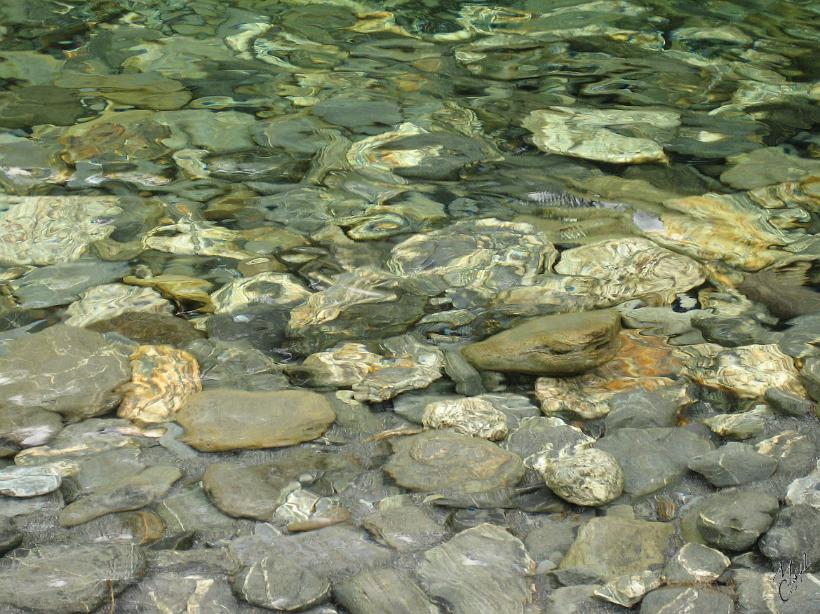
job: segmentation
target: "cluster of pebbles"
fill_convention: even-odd
[[[281,0],[157,0],[8,0],[0,6],[0,533],[0,614],[35,612],[405,614],[807,613],[820,604],[820,298],[815,291],[820,255],[820,144],[816,132],[820,87],[811,81],[819,36],[811,3],[705,3],[693,16],[687,3],[522,0],[505,4]]]

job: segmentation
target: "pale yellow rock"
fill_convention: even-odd
[[[607,302],[612,304],[636,298],[653,298],[663,303],[671,303],[676,294],[702,284],[705,279],[705,272],[702,266],[691,258],[661,247],[648,239],[635,237],[602,241],[567,250],[562,253],[561,260],[554,267],[555,273],[596,279],[591,291],[599,304]]]
[[[172,313],[173,309],[170,303],[157,292],[151,288],[114,283],[96,286],[87,290],[81,294],[79,300],[71,304],[65,311],[69,317],[65,322],[69,326],[84,327],[97,322],[111,319],[128,312]]]
[[[437,401],[426,405],[422,419],[422,423],[426,428],[439,429],[450,428],[457,432],[494,441],[503,440],[509,433],[505,414],[497,409],[488,401],[478,398],[463,398],[459,399]]]
[[[210,299],[216,313],[229,313],[235,309],[245,307],[253,303],[259,303],[286,308],[292,308],[304,302],[312,294],[298,280],[289,274],[272,272],[263,272],[245,278],[233,280],[212,294]]]
[[[0,195],[0,265],[44,265],[77,260],[86,252],[91,244],[107,237],[114,231],[113,218],[122,213],[118,198],[109,196],[37,196],[27,197]]]
[[[787,262],[795,258],[794,254],[808,249],[815,238],[806,232],[811,220],[810,212],[820,210],[820,177],[811,177],[802,181],[789,182],[733,194],[707,194],[664,201],[664,207],[672,211],[660,215],[661,224],[647,231],[646,235],[662,244],[703,261],[719,261],[749,271],[755,271],[782,262]]]
[[[532,111],[522,123],[523,127],[533,132],[533,143],[544,152],[606,162],[622,163],[668,162],[667,158],[661,146],[649,138],[627,137],[607,128],[610,127],[642,125],[665,129],[676,128],[680,123],[679,113],[662,110],[618,110],[580,109],[569,107],[552,107],[548,109]]]
[[[762,345],[753,345],[717,350],[712,343],[682,347],[681,351],[692,359],[685,362],[684,373],[693,380],[704,386],[725,390],[733,393],[742,398],[761,398],[769,388],[778,388],[805,398],[808,394],[800,382],[793,358],[783,353],[776,344]]]

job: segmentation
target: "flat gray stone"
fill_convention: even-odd
[[[710,583],[715,581],[731,563],[730,559],[719,551],[697,543],[686,543],[667,563],[663,573],[669,584],[704,583]]]
[[[801,576],[801,580],[786,583],[781,585],[778,581],[777,591],[782,614],[803,614],[816,610],[817,604],[820,603],[820,576],[816,573],[808,573]],[[781,595],[787,599],[785,603]],[[778,578],[777,573],[774,578]]]
[[[288,493],[298,488],[299,483],[275,474],[275,469],[265,465],[248,467],[230,463],[216,463],[209,465],[203,477],[203,486],[209,497],[220,510],[230,516],[248,518],[271,522],[275,511],[285,500]]]
[[[693,457],[707,452],[713,449],[713,444],[706,438],[692,431],[682,428],[668,428],[656,427],[639,429],[631,428],[620,428],[597,441],[596,448],[608,452],[614,456],[624,473],[624,492],[631,495],[642,496],[651,493],[677,481],[686,474],[688,461]]]
[[[593,593],[596,597],[605,601],[625,607],[632,607],[641,601],[644,595],[662,585],[661,573],[657,570],[647,570],[642,572],[620,576],[609,581]]]
[[[667,387],[652,391],[638,388],[615,395],[609,401],[610,411],[603,420],[607,433],[623,428],[671,427],[675,425],[675,418],[679,405],[679,389],[675,387]]]
[[[230,543],[229,550],[232,558],[238,560],[242,566],[249,567],[258,563],[265,558],[289,560],[294,566],[310,569],[316,576],[334,581],[372,567],[383,567],[391,562],[394,552],[369,540],[365,532],[344,524],[338,524],[316,530],[298,534],[267,537],[256,535],[236,538]]]
[[[123,262],[108,262],[92,259],[82,259],[75,262],[65,262],[35,269],[10,284],[13,293],[23,309],[37,309],[68,304],[79,299],[81,293],[92,287],[117,281],[130,272],[130,266]]]
[[[733,598],[729,594],[705,587],[664,587],[653,591],[646,595],[641,603],[640,614],[676,614],[684,612],[700,612],[712,614],[732,614],[734,610]]]
[[[169,465],[157,465],[148,468],[135,475],[107,484],[102,488],[85,497],[78,499],[62,510],[59,516],[60,523],[65,527],[75,526],[112,512],[135,510],[146,506],[163,496],[183,474],[177,467]]]
[[[735,486],[764,479],[772,475],[777,467],[777,460],[771,457],[757,453],[753,446],[737,442],[729,442],[716,449],[701,455],[693,457],[687,465],[690,469],[702,475],[713,485],[717,487]]]
[[[265,392],[249,392],[241,390],[217,389],[196,393],[176,415],[175,420],[186,429],[182,441],[198,450],[211,452],[241,449],[252,449],[288,446],[315,439],[322,435],[335,420],[335,414],[327,400],[320,394],[302,390],[285,390]]]
[[[820,402],[820,357],[813,356],[806,359],[800,372],[799,376],[801,381],[809,394],[814,401]]]
[[[771,388],[766,391],[764,397],[769,406],[778,413],[788,416],[795,416],[797,417],[814,414],[816,410],[816,405],[809,400],[782,389],[775,388]]]
[[[98,333],[59,324],[37,333],[13,340],[6,346],[7,354],[0,357],[0,410],[15,410],[22,407],[33,407],[56,412],[75,419],[91,417],[111,409],[119,402],[121,395],[115,389],[132,378],[128,356]]]
[[[0,495],[16,497],[29,497],[42,495],[58,489],[62,481],[61,475],[55,470],[47,466],[24,467],[10,466],[0,470]]]
[[[551,563],[550,567],[557,566],[574,541],[576,525],[569,521],[554,521],[539,527],[534,528],[528,532],[524,541],[529,553],[539,566],[544,562]]]
[[[362,524],[374,537],[378,541],[401,551],[406,550],[419,550],[428,548],[441,542],[447,532],[444,526],[436,522],[424,508],[408,504],[395,506],[381,506],[378,511],[364,518]]]
[[[696,526],[702,537],[710,544],[722,550],[743,551],[750,547],[757,541],[758,537],[768,529],[778,508],[777,499],[763,492],[731,492],[725,491],[709,495],[698,507]]]
[[[192,572],[170,572],[158,573],[145,579],[137,586],[130,588],[119,597],[116,604],[118,614],[172,613],[197,612],[204,614],[228,613],[239,612],[241,607],[225,578],[198,571]]]
[[[381,568],[363,571],[333,587],[334,598],[352,614],[383,614],[388,612],[392,614],[438,614],[441,610],[430,602],[429,598],[413,580],[412,576],[405,571],[386,568]]]
[[[157,506],[156,511],[166,524],[166,535],[177,535],[195,531],[200,538],[207,540],[229,536],[233,533],[236,521],[222,513],[214,506],[199,486],[194,486],[172,495],[165,497]]]
[[[302,610],[320,603],[330,596],[330,584],[328,580],[313,573],[308,567],[297,564],[287,557],[266,557],[240,571],[233,580],[234,591],[245,601],[268,609],[290,611]]]
[[[735,588],[737,608],[739,612],[751,614],[770,614],[772,610],[770,604],[776,603],[780,606],[786,605],[778,594],[778,584],[782,581],[773,573],[762,573],[748,569],[739,568],[732,570],[732,580]],[[789,598],[789,594],[784,592],[784,596]],[[784,589],[788,588],[783,584]]]
[[[496,614],[521,614],[532,598],[528,578],[534,573],[535,565],[529,556],[523,543],[500,527],[488,524],[482,524],[476,527],[463,531],[447,542],[425,552],[417,568],[417,573],[426,592],[433,597],[445,603],[453,614],[474,614],[478,612],[492,612]]]
[[[618,608],[598,599],[593,594],[602,587],[597,584],[575,584],[577,585],[559,587],[549,593],[546,603],[545,611],[551,614],[611,614],[616,611],[622,611]]]
[[[525,459],[533,455],[546,456],[552,459],[557,459],[560,455],[570,453],[575,450],[590,445],[594,440],[583,433],[579,428],[566,424],[562,420],[552,417],[533,417],[522,420],[517,429],[512,432],[504,443],[504,447]]]
[[[759,545],[760,550],[767,558],[778,561],[789,559],[796,561],[805,558],[812,564],[820,560],[820,510],[805,504],[785,507],[779,511],[772,525],[760,540]]]
[[[105,603],[110,603],[112,593],[116,596],[141,576],[145,563],[139,548],[132,545],[114,545],[100,544],[88,545],[69,544],[65,545],[47,545],[36,547],[19,556],[10,557],[9,564],[0,575],[0,603],[40,612],[83,613],[93,611]]]
[[[795,480],[789,484],[785,499],[786,503],[790,505],[808,504],[817,509],[820,509],[820,461],[818,461],[814,470],[804,477]]]
[[[45,444],[62,429],[62,420],[59,414],[33,407],[20,407],[10,411],[0,411],[0,447],[9,450],[5,455],[10,455],[21,449]]]
[[[9,517],[4,516],[0,518],[0,555],[4,554],[8,551],[17,546],[22,541],[23,535],[15,526]]]

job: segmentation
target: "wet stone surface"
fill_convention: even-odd
[[[810,2],[525,0],[484,2],[337,0],[112,0],[84,2],[0,1],[0,614],[199,612],[614,614],[618,612],[813,612],[819,599],[820,403],[820,163],[817,8]]]

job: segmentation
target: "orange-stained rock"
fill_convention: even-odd
[[[536,381],[535,394],[541,402],[543,413],[569,412],[587,419],[600,418],[609,412],[608,401],[616,394],[636,388],[652,390],[675,384],[683,366],[678,348],[668,345],[664,337],[641,335],[638,330],[622,330],[619,335],[620,348],[612,360],[580,376],[565,378],[542,377]],[[687,399],[685,388],[681,386],[679,402],[684,403]]]
[[[202,389],[200,378],[199,366],[195,358],[187,352],[164,345],[141,345],[130,357],[132,372],[132,381],[126,385],[126,391],[118,410],[118,416],[143,424],[159,423],[173,419],[174,414],[184,405],[191,396]]]

